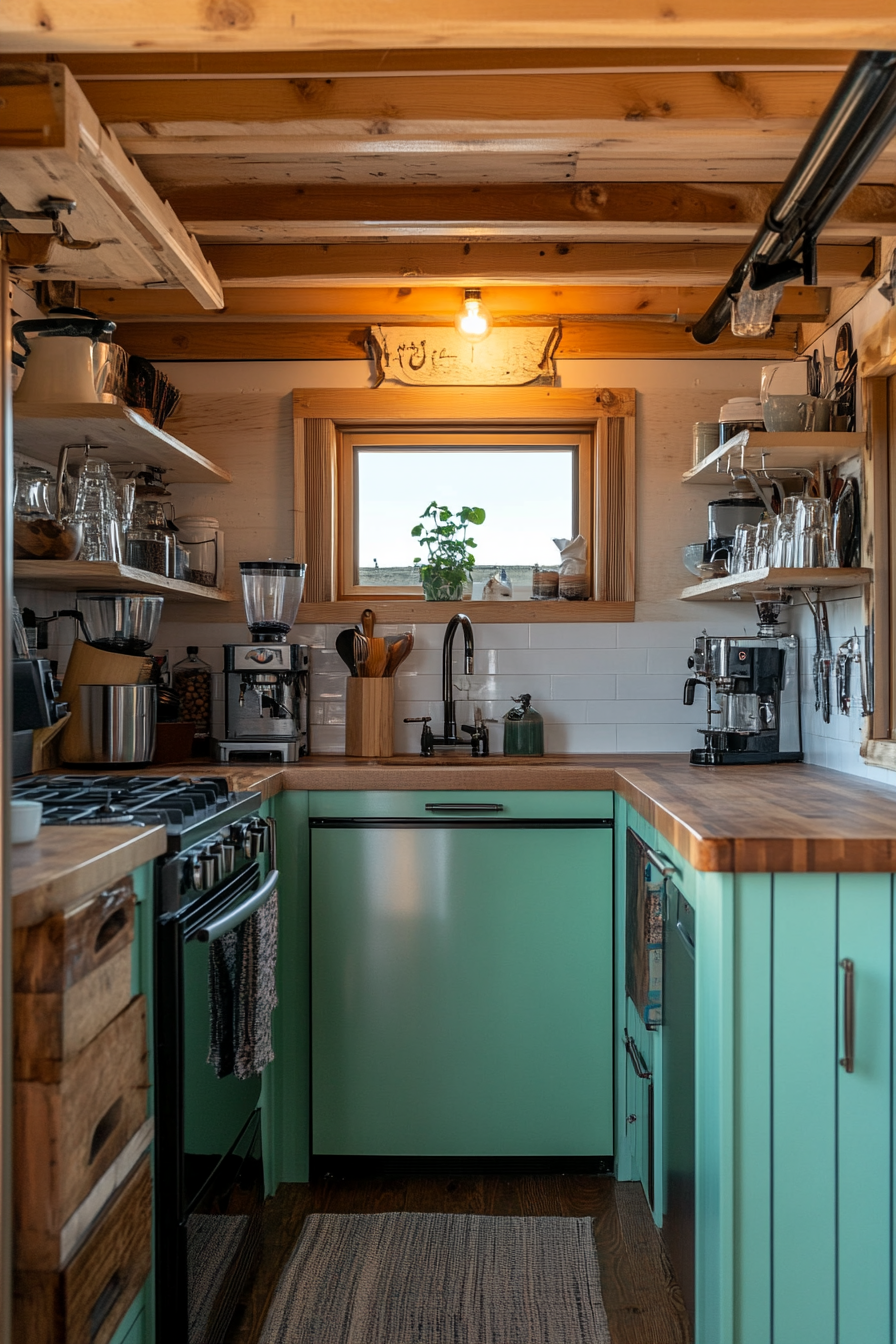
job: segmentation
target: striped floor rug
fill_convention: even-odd
[[[408,1213],[371,1215],[310,1215],[292,1257],[282,1274],[259,1344],[611,1344],[601,1293],[590,1218],[504,1217]]]

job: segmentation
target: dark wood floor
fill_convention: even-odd
[[[309,1185],[283,1185],[265,1209],[261,1266],[252,1289],[242,1302],[229,1334],[229,1344],[256,1344],[280,1274],[299,1237],[304,1217],[311,1213],[370,1213],[396,1211],[464,1213],[510,1216],[587,1216],[593,1219],[604,1301],[614,1344],[689,1344],[690,1334],[681,1296],[639,1184],[618,1183],[608,1176],[489,1176],[394,1179],[323,1179]]]

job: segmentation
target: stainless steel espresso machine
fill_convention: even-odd
[[[756,637],[699,636],[695,641],[694,653],[687,664],[696,673],[684,683],[684,704],[693,705],[696,688],[705,686],[707,697],[707,727],[702,729],[704,746],[690,750],[690,764],[710,766],[802,761],[799,691],[798,639],[779,632],[777,603],[759,604],[759,629]]]
[[[223,761],[291,762],[309,753],[308,723],[309,661],[307,646],[287,643],[287,637],[296,619],[304,585],[306,565],[284,561],[259,561],[240,563],[245,610],[252,643],[224,645],[224,676],[225,682],[224,737],[218,740],[218,758]]]

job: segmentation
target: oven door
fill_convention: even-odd
[[[222,1337],[254,1260],[264,1188],[259,1116],[261,1075],[242,1080],[231,1074],[220,1078],[209,1060],[210,1042],[209,945],[253,915],[274,894],[279,876],[275,868],[264,877],[260,863],[252,863],[176,912],[162,917],[157,924],[155,1003],[156,1037],[156,1099],[157,1303],[159,1338],[173,1338],[194,1344],[213,1344]]]

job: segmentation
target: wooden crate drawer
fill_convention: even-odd
[[[15,1262],[22,1269],[55,1269],[59,1264],[59,1235],[63,1225],[143,1123],[146,1109],[147,1065],[145,999],[138,997],[71,1061],[63,1066],[58,1083],[20,1082],[14,1083],[14,1146]]]
[[[129,1179],[99,1216],[83,1243],[64,1268],[53,1272],[16,1271],[15,1278],[14,1309],[14,1338],[21,1344],[107,1344],[148,1276],[151,1265],[152,1190],[149,1158],[144,1158]]]
[[[62,1068],[128,1006],[131,987],[130,949],[134,934],[135,896],[130,878],[96,893],[72,910],[55,915],[38,925],[15,929],[13,949],[14,1013],[14,1071],[16,1079],[50,1083],[59,1081]]]

